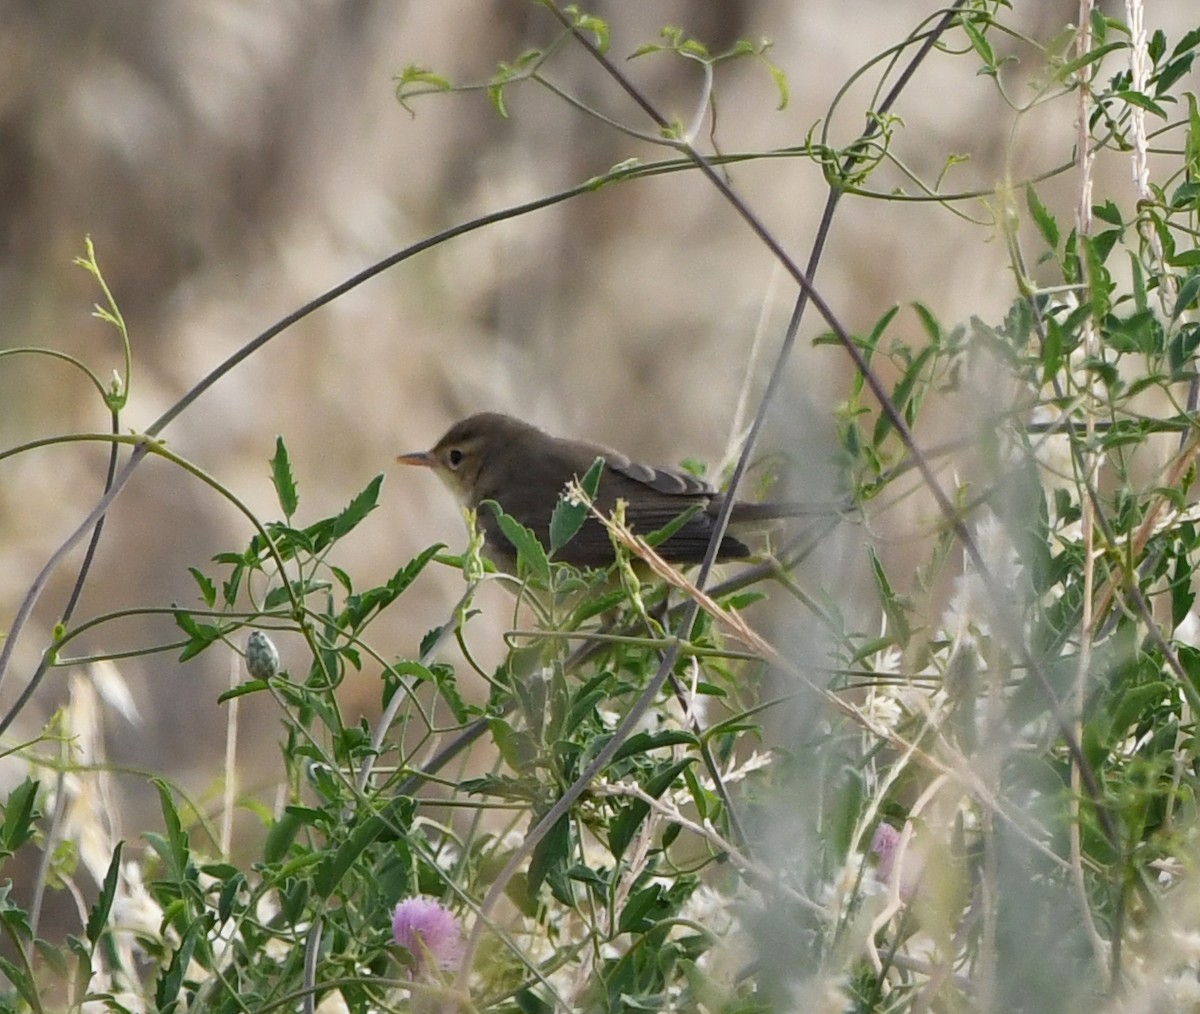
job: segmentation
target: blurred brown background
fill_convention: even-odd
[[[578,183],[632,156],[651,161],[668,153],[590,119],[531,82],[508,90],[509,120],[498,117],[482,92],[416,99],[414,119],[394,101],[392,75],[414,62],[461,82],[486,82],[498,62],[554,40],[556,24],[527,0],[413,2],[196,0],[2,0],[0,13],[0,347],[49,346],[79,356],[105,381],[122,362],[113,331],[88,315],[99,294],[90,276],[71,264],[89,234],[133,335],[135,363],[126,429],[145,427],[207,371],[278,318],[377,259],[450,225]],[[594,438],[651,461],[723,460],[756,331],[763,340],[754,393],[777,349],[795,291],[774,271],[770,255],[696,173],[619,185],[456,240],[404,263],[286,332],[216,386],[167,430],[168,441],[267,518],[276,516],[267,463],[279,433],[291,449],[304,523],[339,508],[380,470],[387,473],[381,506],[337,554],[362,588],[385,578],[431,540],[463,544],[458,514],[432,477],[396,471],[394,454],[428,446],[454,418],[482,408],[509,410],[560,432]],[[590,4],[613,24],[612,55],[664,112],[690,121],[700,90],[697,66],[668,55],[623,60],[670,22],[719,51],[739,38],[775,40],[770,56],[789,78],[792,103],[781,112],[770,76],[751,59],[718,67],[716,141],[727,152],[798,146],[850,74],[937,11],[918,0],[725,0],[721,3]],[[974,314],[997,321],[1014,295],[1002,238],[936,204],[844,200],[817,283],[848,329],[866,330],[890,304],[921,299],[948,325]],[[971,159],[948,174],[947,190],[985,190],[1071,160],[1071,103],[1059,102],[1019,122],[971,56],[932,55],[894,111],[905,120],[895,150],[912,170],[933,181],[951,152]],[[198,602],[186,568],[245,545],[251,530],[230,506],[183,472],[151,460],[116,504],[76,620],[128,607]],[[143,716],[137,727],[115,718],[108,731],[113,760],[163,771],[203,794],[219,775],[228,654],[217,650],[182,666],[171,652],[121,662]],[[95,444],[39,450],[0,463],[0,626],[7,626],[32,577],[99,495],[106,456]],[[814,499],[832,495],[830,408],[845,396],[846,364],[838,351],[801,342],[765,443],[802,465],[789,492]],[[0,359],[0,446],[108,425],[94,390],[61,362]],[[819,168],[799,157],[732,166],[730,180],[802,263],[826,193]],[[456,575],[432,570],[374,632],[378,652],[412,655],[424,631],[444,618],[460,588]],[[645,131],[651,127],[595,65],[569,46],[546,69],[552,80],[615,119]],[[0,693],[0,709],[12,703],[47,640],[80,557],[77,551],[45,593]],[[169,621],[141,619],[101,626],[75,645],[75,653],[129,650],[174,639]],[[264,787],[277,771],[276,720],[268,701],[247,702],[241,744]],[[1050,39],[1076,15],[1073,2],[1020,5],[1012,19],[1034,38]],[[831,138],[841,145],[856,136],[877,75],[869,72],[835,114]],[[1023,102],[1043,68],[1038,53],[995,39],[1019,58],[1004,80]],[[65,697],[64,675],[52,673],[22,720],[34,731]],[[839,583],[861,566],[861,529],[827,548]],[[348,712],[376,709],[378,674],[368,668],[346,686]],[[917,320],[905,311],[893,331],[919,341]],[[964,202],[958,210],[986,219],[986,200]],[[874,186],[913,186],[889,169]],[[1071,179],[1045,188],[1070,200]],[[130,778],[121,788],[137,799],[145,784]],[[807,337],[824,328],[810,313]]]

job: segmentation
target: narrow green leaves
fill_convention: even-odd
[[[36,805],[39,783],[27,777],[24,781],[11,790],[3,805],[3,821],[0,825],[0,856],[10,855],[23,845],[33,834],[34,822],[39,814]]]
[[[583,502],[574,502],[566,496],[560,496],[552,515],[549,530],[550,551],[553,555],[573,539],[584,523],[589,513],[588,505]],[[595,499],[605,464],[603,457],[597,457],[579,484],[590,499]]]
[[[962,17],[960,24],[972,47],[980,58],[983,65],[979,72],[991,76],[995,76],[998,70],[998,66],[994,51],[984,34],[976,25],[972,17]]]
[[[544,584],[549,584],[550,572],[549,559],[543,546],[534,532],[503,511],[495,501],[485,501],[482,506],[494,511],[498,525],[503,536],[515,547],[519,569],[523,568],[534,578]]]
[[[222,636],[222,629],[215,624],[198,622],[187,610],[175,610],[173,614],[176,624],[188,637],[179,657],[181,663],[198,655],[213,643],[220,640]]]
[[[1045,242],[1052,251],[1057,250],[1060,237],[1058,226],[1055,219],[1041,202],[1033,186],[1027,186],[1026,191],[1026,203],[1034,223]]]
[[[271,476],[279,504],[285,518],[291,519],[298,507],[298,495],[286,447],[281,436],[276,439],[276,450],[271,462]]]
[[[202,599],[207,607],[211,609],[215,606],[216,600],[216,587],[213,581],[195,567],[189,567],[188,570],[198,585]]]
[[[116,842],[99,896],[90,911],[85,931],[88,940],[94,947],[98,942],[105,927],[114,902],[120,874],[120,868],[123,852],[124,842]]]
[[[415,111],[408,101],[414,96],[430,92],[440,92],[451,91],[452,85],[448,79],[425,68],[414,65],[408,65],[398,74],[394,76],[396,99],[404,110],[415,117]]]

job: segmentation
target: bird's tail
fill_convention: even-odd
[[[760,502],[738,501],[733,508],[730,520],[732,524],[751,524],[796,517],[829,517],[852,513],[844,503],[833,501],[821,502],[770,501]]]

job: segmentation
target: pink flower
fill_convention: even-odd
[[[868,851],[878,857],[876,876],[881,883],[890,884],[892,880],[897,851],[900,843],[901,835],[900,831],[888,824],[882,822],[876,828]]]
[[[926,851],[907,829],[903,832],[885,823],[881,823],[876,829],[868,852],[878,857],[875,874],[878,881],[890,887],[897,887],[901,899],[912,900],[920,886],[924,871]],[[907,844],[901,849],[906,832],[909,837]]]
[[[395,942],[413,954],[415,964],[411,974],[420,974],[427,961],[431,961],[438,967],[444,969],[451,967],[461,958],[463,948],[460,924],[456,916],[438,901],[427,897],[413,897],[399,903],[394,912],[392,925]]]

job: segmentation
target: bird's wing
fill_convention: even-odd
[[[625,501],[625,522],[640,536],[648,536],[666,527],[690,510],[694,512],[675,532],[655,548],[668,562],[693,563],[703,560],[713,529],[714,516],[706,510],[715,491],[710,484],[688,473],[642,465],[613,452],[605,453],[606,469],[602,476],[596,502],[598,509],[606,515],[612,512],[618,500]],[[608,530],[596,519],[590,516],[577,535],[561,553],[562,558],[592,566],[612,561],[612,549]],[[725,558],[745,557],[749,551],[738,539],[726,536],[722,543],[721,556]]]
[[[632,461],[624,456],[610,451],[606,457],[606,464],[609,469],[659,493],[674,495],[697,497],[701,496],[712,497],[716,492],[715,488],[708,482],[685,471],[650,466]]]
[[[595,504],[603,515],[611,514],[618,500],[624,500],[626,522],[643,538],[665,527],[693,507],[700,508],[673,535],[655,548],[670,562],[691,563],[702,561],[712,532],[713,516],[705,511],[716,490],[707,482],[686,472],[643,465],[610,448],[563,441],[539,449],[545,471],[561,473],[564,487],[571,475],[581,478],[596,457],[604,458],[605,466]],[[595,518],[589,516],[573,539],[557,553],[556,558],[580,567],[605,567],[613,561],[613,548],[607,529]],[[548,548],[550,520],[558,495],[541,505],[523,504],[522,520]],[[490,544],[500,555],[510,549],[491,511],[481,512],[480,521]],[[722,544],[722,558],[744,557],[749,550],[736,539],[727,535]],[[518,484],[522,477],[514,475],[505,478],[510,485]],[[483,499],[497,498],[485,489]]]

